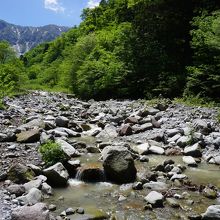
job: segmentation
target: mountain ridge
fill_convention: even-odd
[[[5,40],[9,42],[15,50],[16,51],[18,55],[22,55],[28,51],[41,43],[51,41],[53,40],[64,32],[65,32],[70,29],[70,27],[60,26],[52,24],[37,27],[29,26],[24,26],[12,24],[0,19],[0,41]]]

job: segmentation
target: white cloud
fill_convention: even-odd
[[[98,6],[100,1],[101,0],[89,0],[87,6],[90,8],[94,8]]]
[[[64,12],[65,10],[64,6],[63,8],[60,2],[58,1],[60,0],[44,0],[44,5],[45,9],[48,9],[53,11],[57,13],[60,12]]]

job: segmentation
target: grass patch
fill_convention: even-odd
[[[180,98],[176,98],[172,101],[175,103],[178,103],[183,104],[187,106],[193,106],[191,107],[198,106],[211,108],[216,107],[220,107],[220,103],[218,103],[214,101],[207,99],[208,98],[203,98],[198,95],[196,96],[189,96]]]

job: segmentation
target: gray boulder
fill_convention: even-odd
[[[24,131],[16,135],[17,137],[17,142],[24,143],[32,143],[36,142],[40,140],[40,133],[39,129],[32,129],[34,130]]]
[[[41,189],[40,188],[41,186],[43,181],[42,180],[37,178],[38,179],[32,180],[30,181],[24,184],[24,185],[26,192],[28,192],[33,188]]]
[[[67,171],[63,165],[63,164],[59,162],[54,165],[48,168],[43,170],[44,175],[48,178],[48,182],[53,186],[66,186],[68,181],[69,175]]]
[[[25,189],[23,185],[13,184],[14,185],[10,185],[7,189],[7,191],[11,194],[15,194],[16,196],[20,196],[25,193]]]
[[[41,128],[45,128],[45,124],[43,120],[41,119],[36,119],[29,121],[29,122],[18,127],[17,130],[21,130],[19,131],[25,130],[34,129],[38,128],[37,129]]]
[[[173,129],[168,129],[165,131],[168,136],[168,137],[172,137],[177,134],[180,133],[180,130],[175,128]]]
[[[56,143],[60,144],[61,148],[65,154],[66,156],[70,158],[75,156],[79,156],[79,152],[71,145],[65,141],[61,139],[57,139],[56,142]]]
[[[31,188],[27,195],[23,196],[21,196],[17,198],[18,200],[19,201],[26,205],[34,205],[42,201],[43,197],[42,198],[42,194],[40,190],[36,188],[32,188],[32,190]]]
[[[12,142],[16,141],[16,134],[12,132],[7,132],[7,134],[1,133],[0,134],[0,142]]]
[[[63,116],[58,116],[55,120],[56,126],[59,127],[68,127],[69,119]]]
[[[164,196],[162,194],[155,191],[151,191],[144,199],[146,202],[150,204],[154,207],[162,207],[163,205]]]
[[[103,130],[95,137],[100,138],[114,138],[118,136],[118,133],[116,127],[114,125],[108,124],[110,125],[106,125],[104,129],[105,130]]]
[[[140,154],[141,155],[147,154],[149,150],[149,145],[147,142],[139,145],[135,145],[137,146],[132,147],[134,151]]]
[[[202,134],[207,135],[210,133],[210,128],[208,126],[207,122],[205,120],[199,119],[195,119],[193,122],[193,127],[197,130],[199,130]]]
[[[149,151],[150,152],[154,154],[159,154],[160,155],[164,154],[165,150],[161,147],[157,146],[150,146]]]
[[[182,158],[184,163],[185,163],[189,166],[196,167],[197,165],[196,161],[195,160],[192,156],[183,156],[183,158]]]
[[[191,138],[189,137],[191,136],[183,136],[179,138],[176,143],[179,147],[183,147],[187,146],[187,145]]]
[[[202,220],[220,220],[220,205],[212,205],[208,207],[206,211],[202,216]]]
[[[44,182],[42,185],[41,191],[45,194],[48,195],[52,195],[53,193],[52,187],[46,183]]]
[[[195,143],[194,145],[187,147],[184,148],[184,154],[187,156],[197,157],[201,157],[202,156],[200,144],[199,143]]]
[[[47,209],[46,204],[42,203],[38,203],[32,206],[26,206],[20,207],[12,211],[12,220],[32,220],[50,220],[49,210]]]
[[[122,126],[119,130],[119,135],[121,136],[125,136],[132,135],[133,131],[132,132],[132,127],[128,124],[126,124]]]
[[[111,146],[104,148],[102,152],[101,153],[103,159],[103,163],[104,171],[108,180],[118,183],[125,183],[132,182],[136,179],[136,175],[137,171],[134,164],[134,161],[131,154],[128,150],[127,148],[120,146]]]
[[[151,189],[152,190],[161,191],[165,190],[166,191],[168,189],[169,185],[163,182],[158,182],[150,181],[149,183],[145,183],[143,186],[143,188]]]

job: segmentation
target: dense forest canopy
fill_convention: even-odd
[[[215,0],[102,0],[98,7],[91,9],[84,9],[82,16],[82,21],[80,25],[71,29],[55,40],[51,42],[41,44],[21,57],[24,67],[23,72],[26,76],[26,84],[31,88],[49,88],[71,92],[84,99],[93,98],[97,99],[120,98],[151,98],[160,94],[166,97],[197,95],[219,101],[220,95],[220,0]],[[1,64],[1,74],[6,64]],[[21,70],[21,65],[18,72]]]

